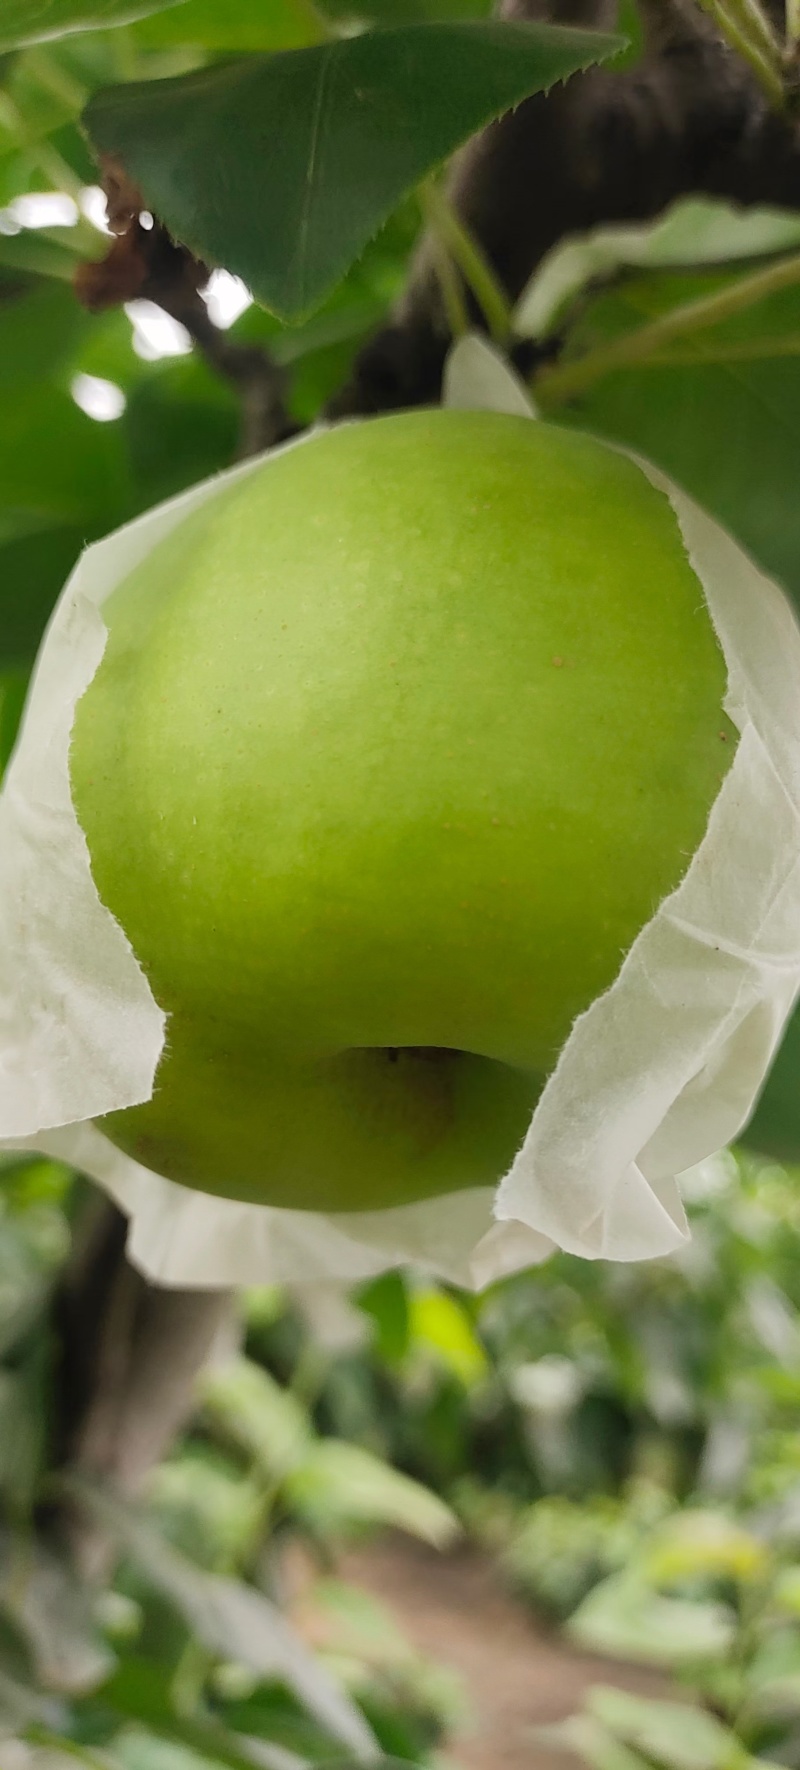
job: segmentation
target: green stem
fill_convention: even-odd
[[[439,234],[434,233],[432,237],[435,270],[439,282],[448,329],[455,339],[464,336],[470,329],[469,316],[463,290],[463,285],[449,250]]]
[[[490,334],[494,341],[501,344],[507,341],[511,333],[512,317],[511,304],[482,248],[457,215],[439,186],[429,179],[419,189],[420,202],[428,222],[437,237],[447,250],[483,313]]]
[[[728,11],[740,20],[741,28],[759,45],[766,56],[771,59],[776,66],[780,65],[781,45],[761,4],[761,0],[726,0]]]
[[[40,86],[57,98],[76,116],[83,110],[89,95],[89,89],[75,78],[44,48],[37,46],[26,51],[26,67]]]
[[[782,70],[780,46],[773,37],[766,20],[754,0],[698,0],[701,6],[715,22],[722,36],[741,58],[747,62],[773,108],[784,110],[786,103],[786,94]]]
[[[786,36],[788,45],[795,48],[800,41],[800,0],[786,0],[785,17]]]
[[[24,117],[8,93],[0,91],[0,123],[14,136],[21,150],[31,155],[40,169],[50,180],[54,189],[69,194],[77,204],[83,187],[83,183],[60,153],[46,140],[37,140],[30,131]]]
[[[653,354],[643,367],[692,367],[705,364],[723,365],[730,363],[771,360],[800,356],[800,333],[794,332],[761,338],[720,344],[713,343],[698,344],[682,349],[669,349]]]
[[[673,309],[650,322],[577,359],[541,371],[535,381],[535,394],[546,405],[558,404],[580,394],[609,372],[643,363],[672,343],[714,326],[745,311],[771,295],[800,283],[800,253],[741,279],[724,289]]]

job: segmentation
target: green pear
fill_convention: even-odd
[[[152,1100],[100,1121],[110,1140],[152,1169],[193,1187],[278,1206],[329,1211],[383,1208],[498,1180],[511,1162],[574,1017],[613,981],[625,952],[698,848],[736,740],[721,709],[727,672],[670,504],[632,461],[588,437],[511,416],[435,410],[336,427],[277,454],[188,516],[104,604],[109,644],[95,678],[78,707],[71,756],[73,796],[100,896],[126,932],[169,1024]]]

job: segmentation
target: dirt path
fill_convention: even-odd
[[[441,1556],[401,1537],[346,1554],[340,1566],[340,1575],[371,1593],[392,1611],[410,1642],[423,1654],[461,1675],[475,1719],[468,1730],[448,1742],[448,1751],[462,1770],[575,1770],[575,1759],[533,1740],[532,1728],[564,1718],[579,1706],[584,1689],[595,1682],[613,1683],[645,1694],[664,1695],[666,1686],[657,1674],[573,1651],[546,1630],[508,1592],[489,1561],[473,1551]]]

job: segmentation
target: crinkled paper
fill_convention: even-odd
[[[748,1118],[800,986],[800,632],[784,595],[693,502],[645,463],[638,464],[670,500],[729,668],[726,709],[741,735],[701,844],[684,878],[636,939],[613,986],[576,1022],[539,1102],[523,1147],[501,1185],[381,1212],[327,1216],[230,1201],[177,1186],[119,1153],[91,1120],[150,1097],[166,1024],[124,933],[99,900],[70,796],[67,749],[76,704],[98,666],[106,639],[101,606],[119,582],[185,514],[258,464],[250,461],[149,513],[85,553],[61,596],[42,648],[17,749],[0,795],[0,1147],[37,1150],[64,1159],[96,1178],[130,1216],[130,1256],[155,1281],[187,1286],[358,1279],[409,1262],[461,1283],[478,1287],[541,1259],[556,1245],[588,1257],[630,1260],[668,1253],[686,1238],[678,1175],[733,1139]],[[447,368],[447,399],[454,405],[530,413],[524,391],[505,363],[477,338],[459,343]]]

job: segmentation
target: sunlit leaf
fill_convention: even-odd
[[[468,1387],[481,1379],[486,1374],[486,1356],[474,1332],[466,1311],[456,1298],[443,1291],[431,1289],[421,1289],[412,1293],[409,1301],[411,1342],[429,1353],[460,1382]]]
[[[762,1577],[768,1564],[768,1552],[763,1541],[723,1513],[697,1507],[672,1516],[648,1544],[644,1563],[649,1577],[656,1583],[678,1582],[694,1575],[749,1582]]]
[[[655,1762],[667,1766],[672,1770],[729,1770],[740,1755],[739,1743],[732,1731],[712,1715],[696,1706],[684,1703],[657,1701],[609,1686],[597,1686],[588,1692],[587,1703],[588,1710],[617,1736]]]
[[[71,290],[58,283],[44,281],[14,300],[6,298],[0,301],[0,396],[5,397],[7,392],[28,383],[45,380],[57,373],[71,358],[90,326],[89,316],[82,311]]]
[[[312,1437],[310,1422],[305,1409],[264,1370],[244,1357],[211,1369],[202,1378],[200,1393],[209,1417],[238,1445],[254,1457],[267,1472],[280,1478],[303,1461]]]
[[[661,1595],[626,1571],[605,1580],[591,1592],[569,1622],[569,1633],[580,1645],[613,1656],[667,1666],[716,1658],[726,1653],[736,1627],[732,1613],[722,1604]]]
[[[329,1529],[349,1523],[365,1522],[395,1526],[439,1547],[445,1547],[459,1532],[454,1514],[437,1496],[358,1446],[327,1438],[310,1447],[300,1467],[288,1478],[284,1490],[287,1500],[318,1526]]]

